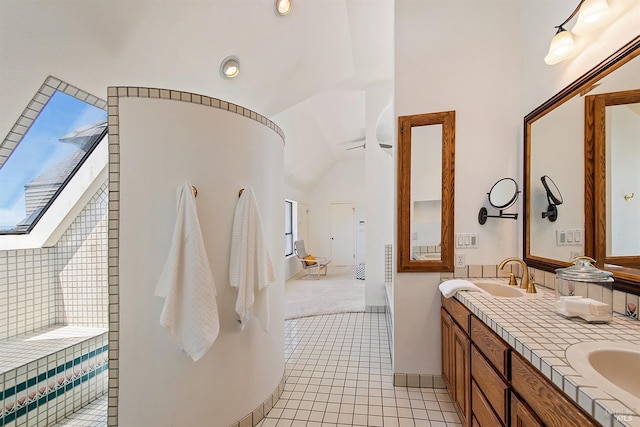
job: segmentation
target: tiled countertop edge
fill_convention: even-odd
[[[470,299],[466,298],[468,292],[464,291],[456,294],[455,298],[466,306],[471,312],[488,326],[517,352],[534,366],[539,371],[552,382],[579,406],[605,427],[635,427],[640,426],[640,415],[633,413],[630,409],[608,394],[595,386],[589,381],[581,376],[565,362],[555,357],[545,356],[538,354],[510,332],[475,305]],[[552,292],[554,291],[543,287],[544,292]],[[501,278],[495,280],[506,281]],[[613,316],[624,317],[617,314]]]

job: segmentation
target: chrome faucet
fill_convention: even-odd
[[[516,262],[521,265],[523,270],[520,288],[525,289],[527,293],[537,293],[534,281],[529,279],[529,275],[528,268],[527,264],[521,259],[516,257],[511,257],[502,261],[498,266],[498,270],[502,271],[506,264],[510,262]],[[513,286],[517,285],[514,274],[509,272],[510,276],[510,280],[509,285]]]

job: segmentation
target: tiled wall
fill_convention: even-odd
[[[56,323],[56,297],[55,262],[56,256],[54,247],[45,249],[0,251],[0,340],[2,340]]]
[[[108,327],[108,290],[107,285],[108,277],[108,267],[107,214],[108,202],[107,183],[104,183],[60,239],[56,245],[56,269],[59,282],[59,291],[57,295],[57,323],[71,325],[97,327]]]
[[[636,319],[640,319],[639,296],[615,290],[613,292],[613,312]],[[463,268],[456,268],[454,273],[441,273],[442,279],[456,277],[454,278],[506,277],[506,273],[498,273],[497,265],[470,265]],[[529,272],[533,277],[535,283],[550,289],[555,289],[556,285],[556,277],[555,273],[533,268],[529,268]],[[522,277],[521,269],[518,264],[508,264],[505,269],[508,272],[511,267],[514,274],[518,277]]]
[[[83,326],[106,327],[108,323],[107,246],[106,214],[107,210],[107,184],[105,183],[78,216],[53,248],[0,251],[0,340],[12,337],[58,323]]]

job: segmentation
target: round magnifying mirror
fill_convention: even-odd
[[[505,209],[513,205],[516,201],[519,193],[517,184],[515,180],[511,178],[503,178],[495,183],[488,194],[489,203],[495,208],[501,210]]]
[[[546,175],[541,177],[542,183],[547,193],[547,197],[548,197],[550,201],[557,205],[563,204],[563,199],[560,192],[558,188],[554,182],[549,176]]]

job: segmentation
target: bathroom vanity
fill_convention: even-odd
[[[566,349],[576,343],[592,340],[628,340],[637,342],[640,332],[637,323],[616,315],[611,324],[595,325],[562,318],[553,312],[553,291],[546,289],[534,297],[508,298],[485,295],[478,292],[459,292],[455,298],[442,298],[441,319],[442,341],[442,375],[463,425],[476,427],[509,426],[607,426],[640,425],[640,417],[614,398],[580,376],[570,365],[565,356]]]

